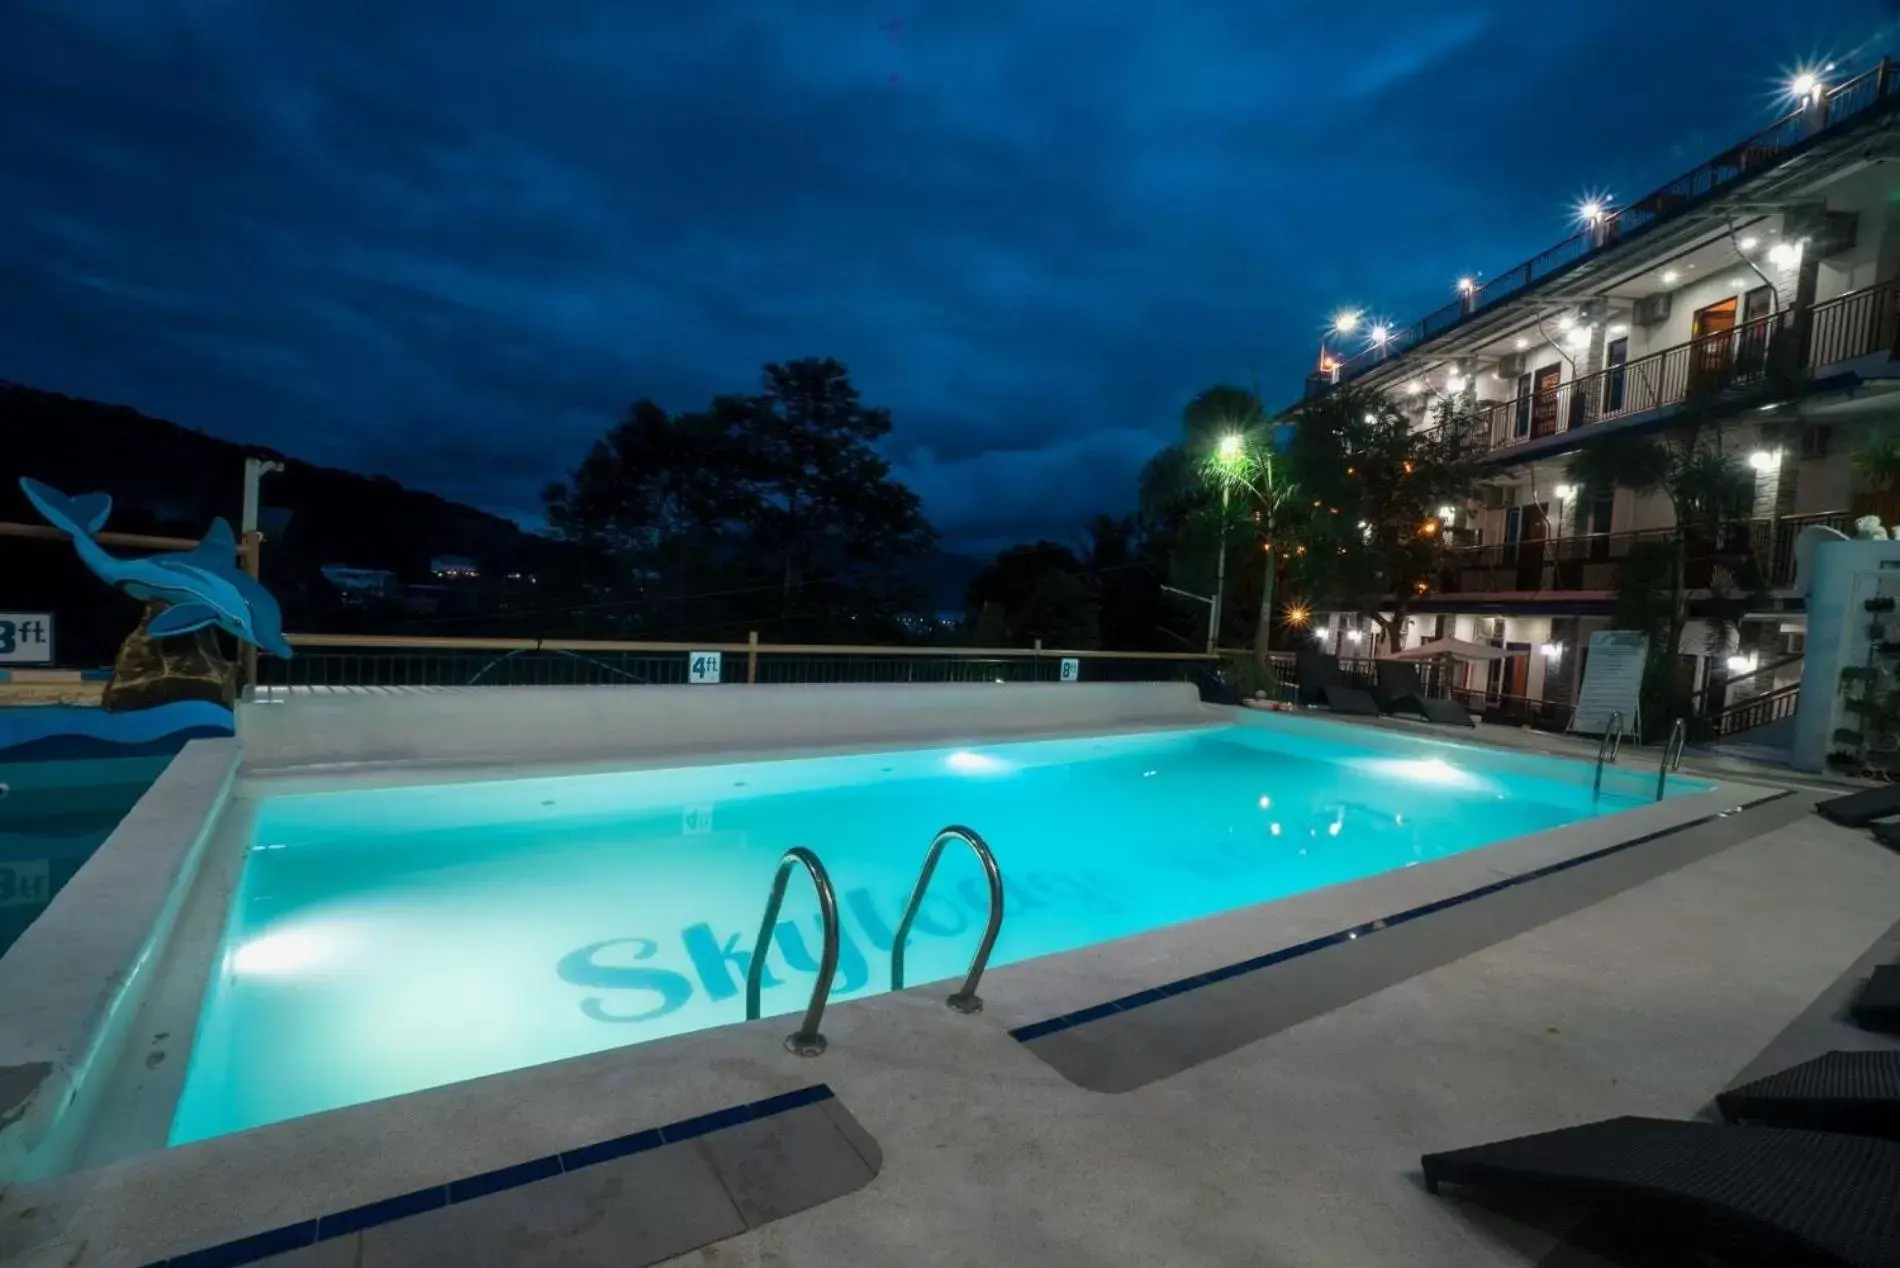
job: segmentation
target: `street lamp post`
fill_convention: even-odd
[[[253,579],[259,578],[261,567],[261,534],[259,530],[260,492],[259,487],[264,476],[284,470],[282,462],[247,457],[245,461],[241,510],[241,540],[242,566]],[[246,686],[254,685],[257,677],[256,666],[257,649],[248,642],[240,642],[242,674]]]

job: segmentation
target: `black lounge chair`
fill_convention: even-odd
[[[1842,1132],[1900,1140],[1900,1050],[1875,1051],[1833,1051],[1716,1096],[1717,1106],[1724,1120],[1821,1131]]]
[[[1866,826],[1878,820],[1900,815],[1900,784],[1892,784],[1857,792],[1817,803],[1815,811],[1841,826],[1856,827]]]
[[[1381,712],[1371,693],[1348,683],[1335,657],[1315,651],[1301,650],[1296,659],[1299,676],[1299,701],[1303,706],[1323,702],[1329,710],[1336,713],[1377,717]]]
[[[1900,1034],[1900,965],[1881,965],[1876,968],[1849,1008],[1850,1016],[1856,1025],[1865,1030],[1889,1034]]]
[[[1430,697],[1414,666],[1403,661],[1380,661],[1377,666],[1379,683],[1387,711],[1416,713],[1434,723],[1476,728],[1468,710],[1453,700]]]
[[[1861,1135],[1625,1117],[1422,1157],[1426,1189],[1436,1193],[1440,1183],[1495,1186],[1551,1194],[1641,1218],[1645,1226],[1678,1231],[1701,1247],[1746,1262],[1778,1265],[1891,1266],[1900,1262],[1900,1143]]]

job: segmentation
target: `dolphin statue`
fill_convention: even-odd
[[[289,660],[294,652],[283,635],[280,608],[268,591],[235,564],[237,544],[232,529],[224,519],[218,518],[193,550],[122,559],[109,554],[93,538],[109,517],[112,498],[103,492],[70,497],[42,483],[23,476],[19,483],[27,498],[48,522],[70,535],[80,559],[102,580],[143,602],[168,604],[146,627],[153,638],[173,637],[213,625],[272,655]]]

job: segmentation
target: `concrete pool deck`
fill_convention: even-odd
[[[827,1015],[830,1053],[804,1062],[778,1049],[783,1019],[669,1040],[665,1101],[689,1105],[738,1077],[766,1094],[822,1076],[882,1150],[883,1169],[862,1189],[667,1262],[684,1265],[1040,1264],[1529,1265],[1557,1247],[1561,1227],[1423,1193],[1415,1175],[1420,1152],[1621,1114],[1693,1116],[1888,932],[1900,886],[1900,858],[1809,815],[1559,919],[1305,1021],[1232,1053],[1121,1096],[1078,1089],[994,1024],[951,1012],[932,991],[880,996]],[[26,1221],[52,1232],[29,1258],[20,1243],[21,1194],[0,1199],[1,1252],[32,1268],[124,1262],[112,1249],[192,1222],[230,1196],[204,1191],[197,1212],[179,1210],[175,1187],[150,1188],[135,1165],[77,1178]],[[630,1067],[611,1053],[556,1066],[568,1121],[509,1122],[490,1123],[491,1134],[603,1133],[653,1090],[629,1084]],[[251,1183],[289,1204],[324,1172],[362,1162],[367,1140],[337,1141],[298,1170],[260,1169]],[[617,1246],[580,1237],[547,1253],[471,1262],[624,1264]],[[347,1238],[266,1262],[301,1268],[329,1263],[428,1262],[362,1257]],[[390,1102],[386,1147],[423,1156],[398,1102]]]
[[[822,1205],[716,1229],[677,1264],[1531,1264],[1557,1241],[1549,1228],[1424,1195],[1415,1180],[1418,1153],[1621,1113],[1694,1114],[1886,934],[1900,889],[1900,859],[1805,812],[1809,797],[1787,797],[1717,823],[1709,815],[1772,792],[1733,786],[1429,864],[995,971],[984,982],[985,1013],[966,1018],[944,1007],[939,985],[834,1005],[823,1026],[832,1047],[822,1060],[802,1061],[779,1048],[789,1017],[680,1036],[315,1116],[12,1189],[0,1196],[0,1263],[127,1268],[629,1133],[826,1083],[868,1140],[857,1153],[883,1159]],[[1484,896],[1457,910],[1467,943],[1446,936],[1409,971],[1379,981],[1329,969],[1325,950],[1297,964],[1333,992],[1304,1016],[1294,1010],[1230,1047],[1142,1078],[1112,1096],[1084,1089],[1009,1029],[1600,849],[1603,843],[1654,829],[1658,840],[1524,885],[1552,902],[1527,921]],[[519,1188],[513,1207],[477,1202],[424,1217],[458,1246],[457,1264],[633,1264],[623,1214],[630,1195],[607,1185],[591,1191],[562,1232],[520,1236],[553,1189]],[[261,1261],[295,1268],[443,1262],[407,1220]],[[1264,967],[1249,985],[1268,992],[1298,991],[1293,964]],[[1436,937],[1422,920],[1404,935]],[[1610,876],[1640,860],[1649,871]]]

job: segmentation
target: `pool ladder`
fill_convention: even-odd
[[[791,848],[780,858],[747,971],[746,1020],[759,1019],[765,955],[780,912],[787,883],[795,866],[803,866],[811,878],[819,900],[823,939],[817,978],[800,1028],[784,1040],[785,1048],[796,1055],[813,1058],[825,1052],[828,1043],[819,1028],[839,956],[840,935],[835,892],[825,867],[814,852],[803,846]],[[981,1010],[982,1002],[976,991],[998,936],[1004,913],[1004,895],[1000,870],[987,843],[971,828],[950,824],[934,837],[892,943],[891,977],[892,991],[902,990],[905,944],[944,848],[952,841],[964,841],[976,854],[986,874],[991,908],[985,931],[962,987],[946,999],[948,1006],[967,1015]]]
[[[1593,800],[1600,796],[1603,770],[1606,759],[1611,764],[1615,764],[1619,755],[1623,724],[1623,713],[1619,710],[1610,713],[1607,727],[1600,740],[1596,760],[1593,788]]]
[[[1686,745],[1686,720],[1678,717],[1673,724],[1668,739],[1665,744],[1659,765],[1656,794],[1656,801],[1663,800],[1667,777],[1671,771],[1679,770]]]

